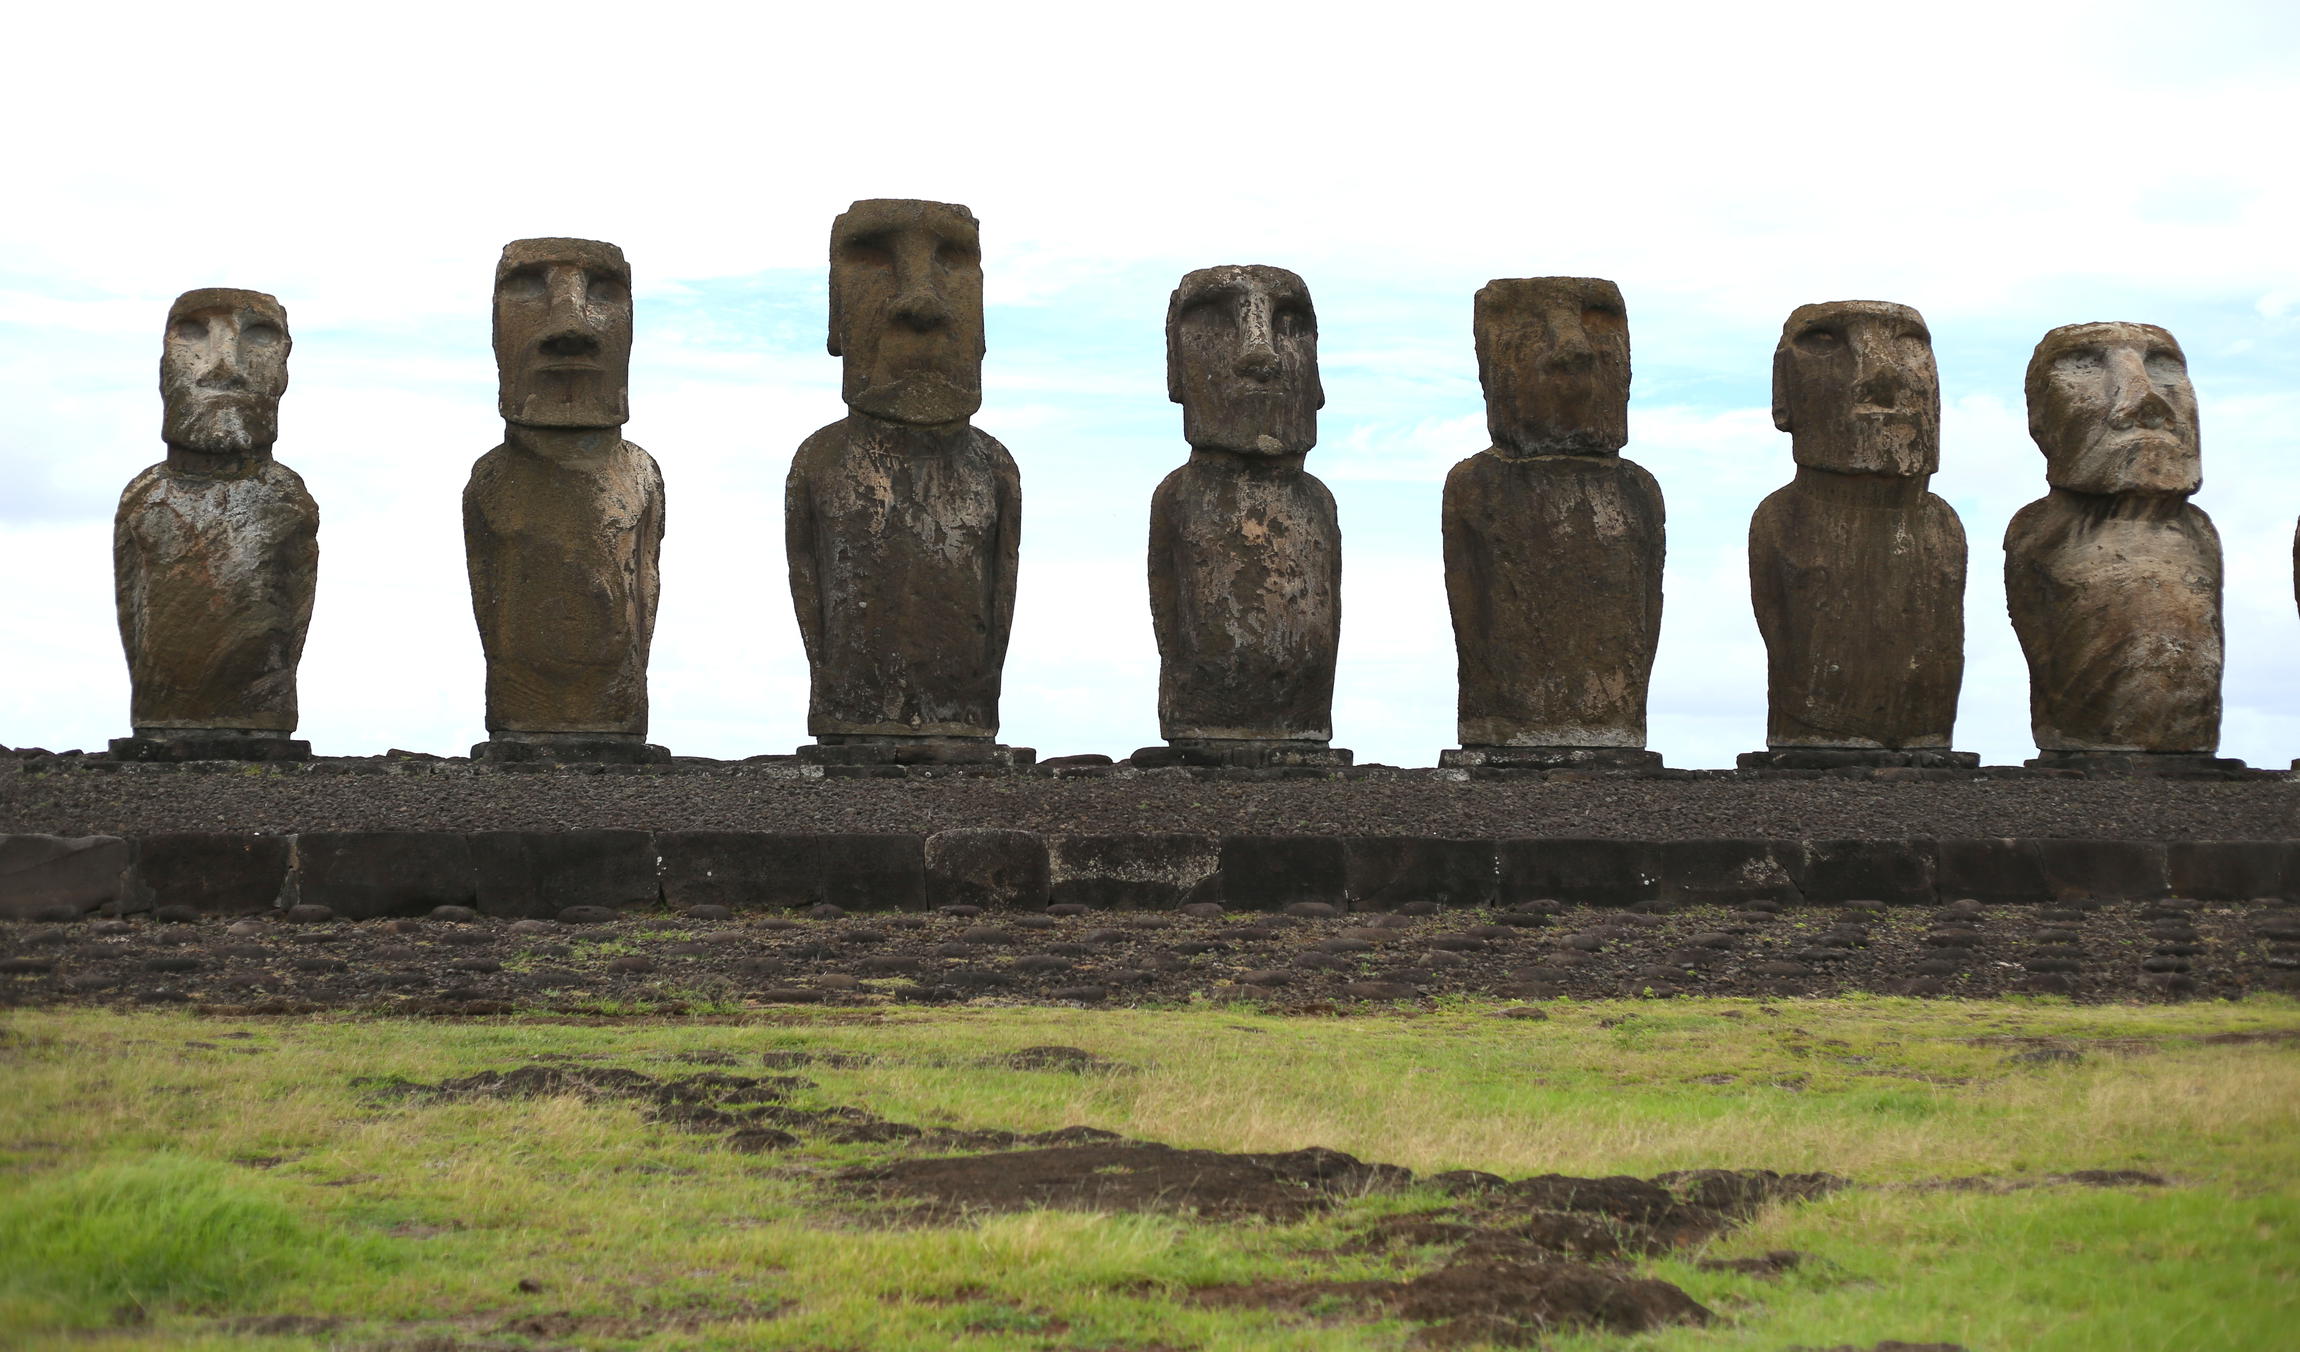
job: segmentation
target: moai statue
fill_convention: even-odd
[[[1797,476],[1762,502],[1750,523],[1749,562],[1754,609],[1768,652],[1768,751],[1740,756],[1742,768],[1826,768],[1846,765],[1964,767],[1978,765],[1977,755],[1949,750],[1961,684],[1966,541],[1954,509],[1926,488],[1939,460],[1939,385],[1928,329],[1914,308],[1873,300],[1799,306],[1787,320],[1774,356],[1773,411],[1776,427],[1791,434]]]
[[[215,288],[186,291],[170,308],[160,368],[167,459],[138,474],[121,496],[114,533],[117,616],[131,676],[133,736],[110,742],[114,758],[141,760],[308,758],[309,742],[289,738],[298,723],[297,672],[315,599],[318,510],[299,475],[272,459],[291,343],[286,313],[275,297],[255,291]]]
[[[1352,753],[1329,745],[1340,614],[1341,539],[1334,498],[1304,467],[1324,399],[1316,361],[1317,322],[1306,285],[1290,270],[1254,265],[1213,267],[1187,273],[1172,295],[1166,322],[1169,398],[1181,405],[1190,458],[1155,489],[1150,518],[1148,570],[1153,623],[1161,659],[1158,717],[1167,746],[1136,751],[1136,766],[1185,764],[1250,768],[1348,766]]]
[[[1625,307],[1614,282],[1587,277],[1494,280],[1476,294],[1474,334],[1492,447],[1455,465],[1445,484],[1443,511],[1446,582],[1458,655],[1458,749],[1441,752],[1440,765],[1513,769],[1654,767],[1661,757],[1645,749],[1647,690],[1659,634],[1664,550],[1664,501],[1652,474],[1619,454],[1626,442],[1631,366]]]
[[[658,466],[646,451],[623,439],[633,324],[629,269],[618,246],[591,240],[540,237],[507,244],[496,268],[493,332],[505,442],[476,461],[462,500],[471,599],[486,661],[486,741],[472,748],[474,760],[639,763],[668,760],[665,749],[647,744],[647,668],[659,594],[659,553],[665,526],[664,485]]]
[[[2140,771],[2239,768],[2241,761],[2217,758],[2223,657],[2222,551],[2210,518],[2187,500],[2201,483],[2198,409],[2181,348],[2169,332],[2150,324],[2109,322],[2057,327],[2039,343],[2026,370],[2025,391],[2031,435],[2046,457],[2049,493],[2016,513],[2005,534],[2007,606],[2030,669],[2032,731],[2041,754],[2031,765]]]
[[[905,199],[858,200],[834,222],[831,241],[829,353],[843,359],[842,395],[851,412],[801,443],[786,484],[785,534],[794,607],[810,665],[809,731],[817,743],[799,748],[801,760],[824,765],[965,764],[1008,767],[1032,763],[1034,751],[996,743],[1001,683],[1014,606],[1021,519],[1019,472],[1004,446],[968,421],[980,407],[985,338],[978,224],[965,206]]]

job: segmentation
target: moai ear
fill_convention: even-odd
[[[841,340],[842,328],[842,309],[835,262],[834,261],[828,289],[828,322],[827,347],[828,354],[834,357],[843,357]]]
[[[1179,324],[1183,289],[1178,287],[1171,293],[1165,325],[1167,385],[1170,402],[1180,404],[1184,399],[1180,370]]]

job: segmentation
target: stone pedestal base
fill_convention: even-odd
[[[109,740],[109,753],[115,761],[176,762],[213,760],[276,762],[309,760],[311,754],[309,742],[271,731],[216,729],[174,731],[141,731],[130,737]]]
[[[1185,767],[1251,769],[1296,768],[1343,768],[1353,764],[1353,752],[1321,742],[1299,740],[1200,739],[1169,742],[1166,746],[1141,748],[1130,757],[1130,763],[1137,768]]]
[[[499,734],[471,748],[472,761],[497,764],[576,763],[603,764],[665,764],[672,759],[667,748],[647,743],[642,737],[619,734],[562,733],[558,734]]]
[[[1850,768],[1970,769],[1979,767],[1979,754],[1940,749],[1899,749],[1791,747],[1741,754],[1737,759],[1738,767],[1745,770],[1824,770]]]
[[[2248,768],[2241,759],[2220,757],[2207,753],[2076,751],[2041,751],[2038,757],[2025,762],[2027,768],[2073,770],[2106,775],[2146,775],[2214,773],[2244,770]]]
[[[988,738],[944,738],[924,737],[862,740],[826,739],[796,748],[800,764],[828,767],[873,767],[938,766],[1002,768],[1024,768],[1036,763],[1036,749],[996,743]]]
[[[1642,748],[1610,747],[1520,746],[1466,746],[1441,751],[1438,763],[1441,768],[1513,770],[1647,770],[1663,768],[1661,754]]]

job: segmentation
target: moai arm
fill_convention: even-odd
[[[998,524],[993,587],[990,660],[994,670],[1003,665],[1010,638],[1018,579],[1019,551],[1022,517],[1022,500],[1018,469],[1010,456],[994,439],[987,438],[996,452],[994,460],[997,489]]]
[[[1178,554],[1180,547],[1175,515],[1169,501],[1173,480],[1171,476],[1154,491],[1151,508],[1148,543],[1148,580],[1154,635],[1163,656],[1170,636],[1181,633]]]
[[[496,453],[492,452],[475,469],[463,495],[463,513],[466,548],[467,575],[474,616],[485,658],[492,661],[497,656],[495,639],[498,626],[492,620],[490,612],[497,604],[500,586],[494,570],[498,551],[488,547],[488,534],[483,497],[482,477],[487,471],[488,461]]]
[[[823,638],[822,596],[818,566],[816,524],[808,473],[810,458],[805,446],[796,458],[786,482],[785,537],[790,587],[796,618],[810,666],[823,662],[822,648]]]
[[[650,652],[660,598],[659,546],[667,529],[667,501],[664,483],[658,464],[644,452],[640,451],[646,465],[648,490],[647,503],[640,520],[638,562],[640,568],[639,593],[641,600],[638,643],[643,652]]]
[[[116,619],[124,650],[133,673],[137,670],[141,646],[140,623],[144,610],[142,602],[146,589],[143,567],[145,552],[136,546],[130,520],[129,503],[144,483],[144,476],[139,476],[124,493],[115,519],[114,544]]]

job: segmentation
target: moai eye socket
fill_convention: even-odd
[[[177,321],[171,331],[171,337],[186,342],[198,342],[207,338],[209,331],[209,321],[203,318],[187,317]]]
[[[840,246],[841,262],[856,266],[892,269],[894,265],[894,255],[886,237],[881,234],[863,234],[850,237]]]
[[[242,343],[251,348],[266,349],[278,346],[284,339],[284,335],[279,328],[268,323],[257,322],[244,327],[241,332]]]
[[[620,304],[628,302],[630,295],[628,284],[624,279],[607,273],[592,272],[586,274],[586,294],[589,301],[595,304]]]
[[[1313,326],[1309,312],[1298,305],[1288,304],[1278,308],[1273,318],[1273,326],[1278,334],[1289,337],[1302,337],[1312,332]]]
[[[1843,334],[1834,329],[1818,327],[1802,331],[1795,340],[1795,345],[1799,351],[1808,355],[1819,356],[1833,355],[1844,348]]]
[[[540,299],[545,295],[547,288],[546,281],[542,268],[525,267],[513,271],[504,278],[500,290],[503,295],[519,300]]]

